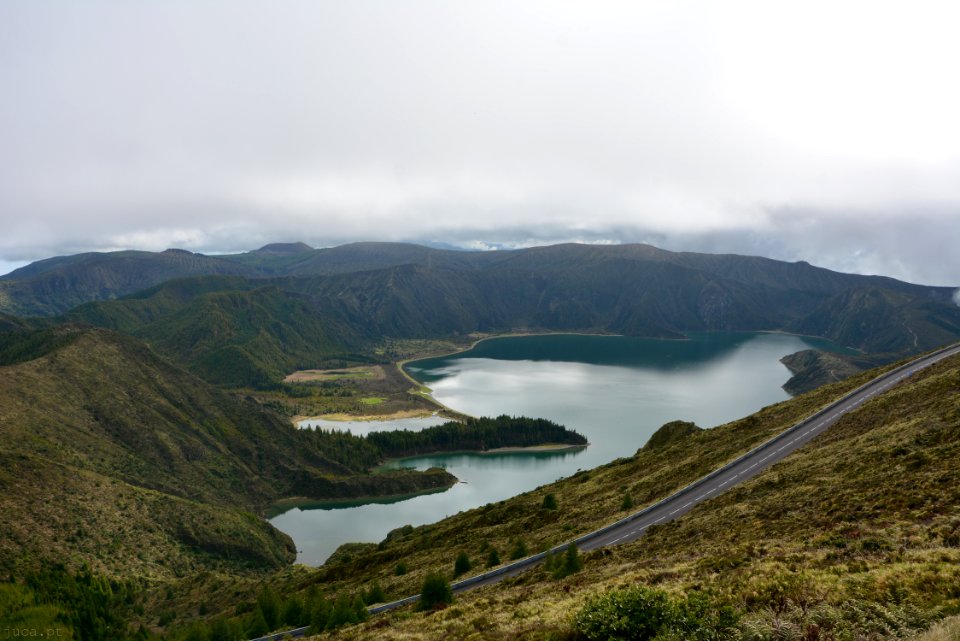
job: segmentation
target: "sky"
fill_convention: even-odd
[[[570,242],[645,242],[673,250],[752,254],[938,285],[960,286],[960,83],[956,82],[960,4],[943,1],[670,1],[227,0],[4,0],[0,8],[0,273],[39,258],[80,252],[177,247],[205,253],[243,252],[271,242],[303,241],[317,248],[362,240],[412,241],[478,249]]]

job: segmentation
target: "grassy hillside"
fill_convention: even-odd
[[[560,580],[543,570],[459,596],[454,606],[435,613],[397,612],[340,632],[337,639],[434,639],[438,638],[521,639],[575,638],[573,618],[595,596],[636,585],[664,591],[673,604],[698,594],[716,607],[729,606],[737,612],[734,637],[762,639],[894,639],[927,627],[939,617],[960,612],[960,398],[960,359],[952,358],[916,376],[849,415],[802,450],[748,482],[694,509],[678,521],[653,528],[638,542],[583,555],[583,570]],[[515,498],[466,512],[429,526],[399,529],[378,546],[357,547],[349,557],[310,574],[274,584],[287,596],[315,584],[329,591],[361,592],[377,582],[391,598],[418,591],[427,572],[438,570],[450,577],[457,554],[465,551],[479,571],[492,548],[505,561],[521,539],[532,553],[619,517],[628,492],[637,507],[652,502],[797,420],[862,381],[861,376],[764,409],[753,416],[708,431],[683,430],[660,445]],[[557,509],[543,509],[546,494],[554,495]],[[398,576],[399,562],[409,570]]]
[[[357,331],[321,305],[316,305],[303,295],[283,291],[275,286],[266,286],[260,281],[228,277],[200,277],[168,282],[122,300],[85,304],[71,311],[65,318],[129,333],[144,339],[156,350],[180,363],[209,382],[231,386],[275,384],[291,371],[350,360],[369,360],[370,356],[355,354],[364,344]]]
[[[254,276],[257,272],[241,264],[182,250],[167,250],[162,252],[126,251],[103,253],[89,253],[49,259],[33,263],[0,278],[0,312],[22,316],[49,316],[59,314],[85,302],[96,300],[107,300],[138,291],[173,278],[205,274],[234,274]]]
[[[59,328],[52,342],[42,340],[50,331],[22,335],[22,344],[32,349],[30,360],[18,359],[0,369],[0,446],[5,462],[0,481],[4,513],[18,515],[9,525],[14,535],[0,541],[0,569],[11,571],[46,560],[88,562],[114,574],[134,571],[163,575],[206,564],[231,563],[241,566],[276,567],[293,559],[291,541],[258,518],[269,503],[284,497],[334,498],[403,493],[448,486],[455,479],[446,473],[396,473],[371,476],[366,471],[379,459],[367,460],[359,442],[343,444],[344,438],[306,438],[285,420],[248,399],[239,399],[211,386],[162,359],[134,339],[103,331]]]

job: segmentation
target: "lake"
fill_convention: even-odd
[[[791,375],[778,359],[788,354],[813,347],[840,351],[827,341],[790,335],[766,333],[707,333],[691,335],[689,340],[660,340],[616,336],[564,335],[505,337],[483,340],[470,350],[453,355],[407,363],[406,372],[432,389],[434,398],[450,408],[473,416],[522,415],[552,419],[587,436],[590,446],[578,451],[435,455],[389,462],[390,466],[426,467],[444,466],[462,482],[447,491],[393,502],[306,509],[294,508],[271,519],[272,524],[295,539],[300,564],[319,565],[343,542],[380,542],[390,530],[407,524],[418,525],[505,498],[635,452],[662,423],[681,418],[709,428],[750,414],[763,407],[790,397],[781,387]],[[354,427],[360,433],[370,428]]]

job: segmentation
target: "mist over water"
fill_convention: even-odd
[[[435,399],[450,407],[474,416],[507,414],[550,418],[587,436],[591,446],[581,451],[496,454],[463,454],[423,456],[389,463],[421,469],[442,465],[462,481],[448,491],[388,504],[370,504],[334,509],[292,509],[270,521],[295,539],[301,564],[320,565],[341,543],[353,541],[380,542],[391,529],[407,524],[419,525],[505,498],[635,452],[662,423],[677,419],[693,421],[702,427],[712,427],[747,415],[765,406],[790,397],[781,387],[791,376],[779,360],[782,356],[811,347],[831,347],[825,342],[785,334],[731,334],[698,334],[685,341],[570,335],[499,338],[485,341],[467,353],[409,363],[406,370],[432,388]]]

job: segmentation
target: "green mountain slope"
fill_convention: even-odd
[[[104,253],[90,253],[49,259],[33,263],[0,278],[0,312],[22,316],[47,316],[59,314],[85,302],[96,300],[107,300],[138,291],[173,278],[196,275],[227,274],[256,275],[256,271],[238,263],[181,250],[170,250],[161,252],[127,251]]]
[[[350,357],[355,360],[366,358],[353,354],[364,345],[356,330],[303,295],[282,291],[275,286],[264,286],[262,281],[227,277],[201,277],[172,281],[121,300],[86,304],[71,311],[65,318],[129,333],[144,339],[156,350],[180,363],[209,382],[234,386],[259,385],[282,379],[287,373],[299,369],[319,366],[328,360]]]
[[[291,542],[253,514],[262,514],[268,504],[283,497],[340,498],[416,491],[447,486],[454,480],[449,474],[402,472],[371,477],[366,470],[378,461],[355,442],[352,450],[336,438],[306,438],[287,421],[249,400],[238,399],[161,359],[135,339],[99,330],[59,329],[71,339],[48,343],[31,358],[0,367],[0,446],[6,463],[1,479],[4,513],[19,515],[15,535],[0,543],[0,566],[9,571],[43,560],[96,563],[116,575],[135,565],[155,575],[215,563],[275,567],[292,559]],[[151,551],[140,554],[137,547],[149,544]],[[30,345],[33,334],[25,334],[23,340]]]
[[[917,297],[902,291],[870,287],[847,290],[826,300],[808,316],[792,324],[789,329],[797,332],[827,337],[840,343],[873,353],[903,353],[924,351],[952,341],[960,334],[960,308],[925,297]]]

